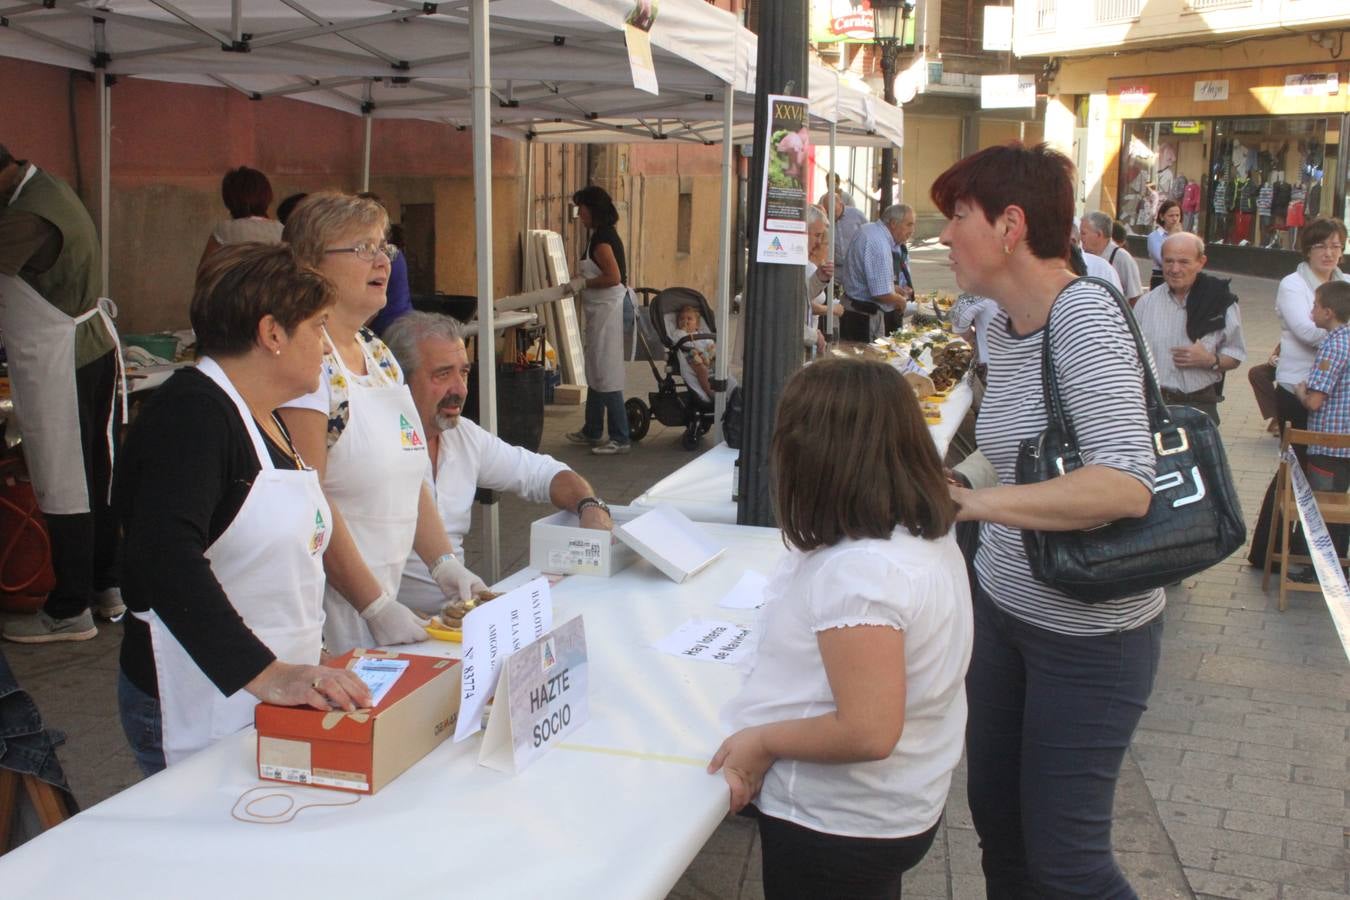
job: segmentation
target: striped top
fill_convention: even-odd
[[[1143,368],[1119,307],[1102,287],[1075,281],[1056,300],[1050,313],[1051,345],[1060,392],[1075,429],[1084,463],[1108,466],[1130,474],[1152,489],[1155,461],[1143,390]],[[1084,604],[1032,578],[1019,528],[984,522],[976,562],[981,587],[1000,608],[1029,623],[1061,634],[1090,635],[1137,627],[1153,619],[1164,607],[1165,595],[1161,589],[1097,604]],[[1042,432],[1047,425],[1041,381],[1042,331],[1018,337],[1011,330],[1007,313],[1000,308],[988,330],[988,384],[977,422],[978,446],[995,468],[1001,484],[1014,484],[1019,443]]]

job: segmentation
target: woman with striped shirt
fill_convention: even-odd
[[[1113,857],[1110,840],[1114,787],[1125,752],[1151,690],[1159,658],[1164,594],[1161,590],[1092,605],[1072,598],[1033,578],[1022,542],[1022,529],[1072,531],[1147,512],[1155,465],[1143,391],[1143,368],[1121,311],[1105,288],[1076,280],[1067,263],[1074,210],[1071,162],[1043,145],[1031,149],[1012,144],[986,149],[957,163],[934,182],[931,198],[950,220],[941,237],[961,290],[994,298],[1001,308],[988,327],[988,384],[977,426],[978,444],[1000,475],[998,486],[974,491],[953,487],[962,519],[982,522],[974,594],[975,644],[967,681],[969,801],[982,849],[988,895],[1000,898],[1064,897],[1135,898]],[[1019,443],[1047,427],[1041,380],[1042,330],[1049,325],[1055,374],[1086,465],[1058,479],[1018,486],[1014,475]]]

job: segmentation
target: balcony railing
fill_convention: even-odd
[[[1036,31],[1049,31],[1054,29],[1056,25],[1056,6],[1057,0],[1036,0]]]
[[[1246,8],[1252,6],[1252,0],[1185,0],[1188,10],[1199,12],[1220,9]]]
[[[1138,19],[1142,0],[1095,0],[1095,21],[1100,24]]]

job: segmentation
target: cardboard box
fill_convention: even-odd
[[[554,404],[559,405],[575,406],[584,404],[587,392],[587,385],[559,384],[554,390]]]
[[[568,511],[560,511],[532,523],[530,539],[530,566],[544,573],[567,575],[575,574],[608,577],[631,565],[638,558],[633,549],[618,540],[614,534],[580,527],[578,516]],[[611,516],[616,525],[638,517],[644,510],[630,507],[619,506],[611,508]]]
[[[677,583],[683,582],[710,564],[725,552],[725,547],[720,545],[708,535],[705,529],[671,506],[658,506],[624,523],[615,522],[615,534],[624,542]]]
[[[361,656],[409,661],[409,665],[376,708],[348,713],[341,710],[325,712],[306,707],[285,707],[261,703],[255,709],[255,724],[258,734],[257,762],[260,779],[372,794],[393,780],[454,733],[460,700],[460,665],[458,661],[418,655],[357,649],[329,662],[332,667],[346,668]]]

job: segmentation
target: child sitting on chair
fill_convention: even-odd
[[[1317,350],[1307,381],[1296,386],[1296,394],[1309,411],[1308,430],[1338,434],[1350,434],[1350,294],[1350,282],[1332,280],[1317,288],[1311,316],[1315,325],[1329,333]],[[1346,492],[1350,487],[1350,448],[1309,446],[1306,469],[1310,487],[1315,491]],[[1348,534],[1346,526],[1331,526],[1329,530],[1340,554],[1345,553]]]
[[[705,338],[687,342],[681,348],[680,363],[681,375],[689,388],[706,403],[712,402],[712,389],[710,380],[716,356],[716,340]],[[698,308],[692,304],[685,304],[678,309],[675,316],[676,327],[671,334],[672,343],[677,343],[685,336],[708,332]]]

